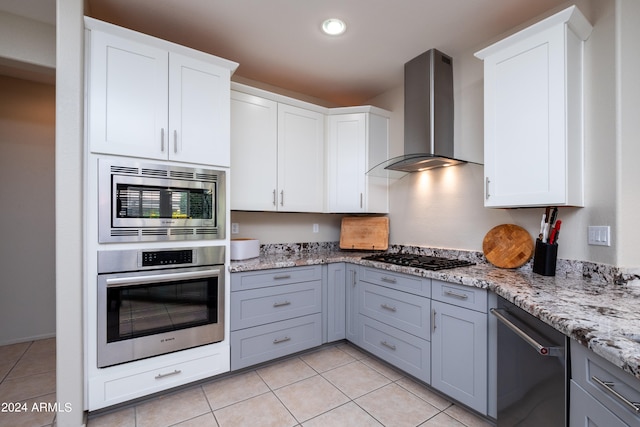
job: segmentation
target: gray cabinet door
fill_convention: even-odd
[[[447,304],[433,300],[432,305],[433,315],[432,336],[432,372],[431,385],[436,389],[486,415],[487,408],[487,314]]]
[[[343,339],[346,337],[346,263],[336,263],[334,264],[328,264],[327,303],[327,342],[331,342]]]
[[[576,427],[592,426],[601,427],[628,427],[629,425],[620,420],[614,413],[610,411],[601,403],[579,386],[575,381],[571,381],[570,384],[569,427]]]
[[[345,285],[346,307],[346,339],[357,345],[361,345],[361,340],[359,330],[359,314],[358,291],[358,279],[359,267],[352,264],[347,264],[346,268]]]

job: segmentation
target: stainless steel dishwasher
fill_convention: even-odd
[[[566,402],[568,402],[566,336],[499,296],[496,308],[492,308],[491,312],[497,319],[497,340],[498,344],[497,359],[497,423],[498,427],[530,426],[561,427],[567,425],[568,416]]]

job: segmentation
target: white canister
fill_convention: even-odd
[[[238,238],[236,239],[231,239],[230,247],[230,256],[231,260],[244,260],[252,258],[258,257],[260,253],[260,245],[259,240],[255,239],[247,238]]]

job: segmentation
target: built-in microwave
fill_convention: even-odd
[[[209,169],[145,163],[133,160],[104,158],[99,160],[98,199],[99,243],[114,242],[208,239],[224,239],[226,222],[225,171]]]

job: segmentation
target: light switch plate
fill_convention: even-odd
[[[588,226],[588,244],[590,245],[611,246],[610,233],[610,226]]]

